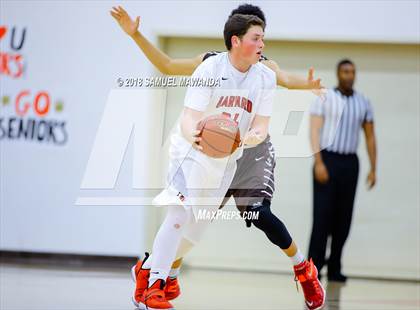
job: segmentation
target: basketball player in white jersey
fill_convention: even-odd
[[[317,280],[315,269],[312,262],[305,259],[284,224],[270,209],[270,205],[274,192],[274,180],[275,152],[268,135],[265,140],[256,147],[245,149],[243,155],[237,162],[237,169],[230,187],[225,196],[226,200],[233,195],[238,208],[242,212],[251,210],[259,213],[258,219],[245,222],[249,228],[252,224],[265,233],[269,240],[278,247],[291,259],[295,275],[295,280],[300,282],[305,296],[305,303],[309,309],[319,309],[323,304],[325,296],[321,283]],[[180,59],[171,58],[148,41],[137,29],[139,25],[139,18],[132,20],[122,7],[115,8],[110,14],[117,20],[121,27],[135,42],[154,65],[163,73],[177,75],[190,75],[199,64],[221,52],[210,52],[201,54],[194,58]],[[318,95],[322,94],[321,89],[320,79],[314,80],[312,68],[307,78],[280,70],[276,62],[261,55],[259,61],[263,64],[275,71],[278,85],[288,88],[307,89],[315,90]],[[136,287],[132,302],[137,304],[148,282],[151,266],[147,252],[145,258],[137,263],[132,270],[133,279],[136,283]],[[183,259],[179,258],[173,264],[165,288],[165,293],[168,300],[176,299],[180,294],[178,279],[179,270]],[[265,16],[261,9],[257,6],[249,4],[242,4],[231,12],[230,16],[237,14],[248,14],[257,16],[265,22]],[[182,248],[188,246],[188,240],[183,239],[181,243]]]
[[[210,220],[197,219],[195,215],[200,208],[216,211],[222,202],[233,178],[236,168],[236,160],[242,155],[242,148],[237,149],[232,155],[224,159],[212,159],[200,151],[197,124],[205,116],[223,113],[232,115],[237,121],[244,144],[257,144],[263,141],[267,135],[276,81],[274,72],[258,62],[264,46],[263,40],[265,24],[256,16],[236,14],[226,22],[224,32],[225,42],[228,52],[222,53],[201,64],[193,74],[193,78],[223,78],[221,87],[190,87],[187,92],[178,130],[172,136],[170,150],[170,170],[167,188],[155,198],[155,203],[168,206],[168,213],[155,238],[153,246],[153,255],[148,286],[141,298],[139,304],[147,309],[173,309],[171,303],[166,300],[164,289],[172,262],[177,256],[182,257],[186,254],[177,252],[181,239],[186,237],[193,245],[199,241]],[[222,104],[223,100],[222,96],[239,96],[248,103],[244,105]],[[201,200],[208,198],[212,199],[211,205],[201,206]]]

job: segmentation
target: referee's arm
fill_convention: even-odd
[[[315,163],[314,166],[314,176],[317,181],[321,183],[325,183],[328,182],[329,177],[327,169],[322,159],[320,144],[320,132],[324,124],[324,117],[320,115],[313,115],[313,113],[310,117],[310,138],[312,150],[314,154]]]
[[[374,132],[374,122],[372,121],[365,121],[363,124],[363,128],[365,136],[367,150],[370,162],[371,169],[367,177],[367,181],[368,189],[370,189],[375,185],[376,181],[376,153],[377,155],[376,146],[376,140]]]

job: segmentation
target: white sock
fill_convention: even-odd
[[[178,247],[176,256],[176,260],[184,257],[194,246],[194,244],[188,240],[184,238],[183,238],[180,243],[179,247]],[[150,269],[152,265],[152,254],[150,254],[150,255],[146,261],[143,265],[143,269]],[[177,274],[173,277],[177,277],[179,273],[180,267],[175,269],[172,268],[169,275],[171,276],[171,271],[173,271],[172,275],[173,274]]]
[[[171,268],[171,269],[169,273],[169,277],[172,278],[177,278],[180,272],[180,267],[176,268]]]
[[[298,265],[304,261],[305,259],[304,255],[301,253],[299,249],[297,249],[297,251],[294,256],[292,256],[290,257],[294,266]]]
[[[177,260],[184,257],[194,246],[194,244],[185,238],[184,237],[181,241],[177,251],[176,257],[176,261]],[[177,278],[180,272],[181,265],[177,268],[171,268],[169,275],[170,278]]]
[[[149,288],[156,280],[161,279],[165,281],[168,276],[172,264],[176,256],[176,253],[182,238],[183,231],[189,219],[191,210],[185,210],[183,206],[169,206],[167,214],[155,238],[152,251],[153,255],[153,259],[151,263],[151,268],[149,282]]]
[[[145,263],[144,261],[142,268],[145,269],[150,269],[152,264],[152,254],[150,254],[150,255],[146,261]]]
[[[185,238],[184,237],[181,241],[177,251],[176,258],[176,259],[183,258],[194,246],[194,244],[192,242]]]
[[[150,287],[152,286],[154,282],[160,279],[164,281],[166,281],[168,275],[168,271],[164,269],[161,269],[153,268],[153,273],[151,270],[149,278],[148,285]]]

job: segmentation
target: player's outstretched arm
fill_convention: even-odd
[[[170,57],[145,38],[138,30],[140,21],[139,15],[134,21],[121,6],[117,7],[113,7],[113,9],[110,13],[119,24],[123,31],[132,38],[151,63],[161,72],[164,74],[173,75],[191,75],[201,62],[205,54],[196,55],[196,57],[183,59],[175,59]]]
[[[295,74],[290,73],[280,69],[280,68],[276,62],[272,60],[264,60],[262,63],[274,71],[276,74],[277,85],[279,85],[289,89],[306,89],[315,91],[320,90],[321,91],[314,92],[318,95],[322,94],[321,90],[325,89],[324,88],[321,83],[321,79],[314,79],[314,69],[312,68],[309,69],[308,75],[306,78],[302,76]]]

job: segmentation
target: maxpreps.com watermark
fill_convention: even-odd
[[[222,210],[220,209],[216,211],[211,211],[204,209],[199,209],[197,213],[197,220],[253,220],[258,220],[259,216],[259,211],[245,211],[241,213],[241,212],[234,210]]]
[[[150,88],[173,87],[220,87],[222,78],[202,78],[182,77],[164,76],[162,77],[149,77],[127,78],[123,78],[119,77],[116,81],[119,88],[134,88],[141,87]]]

